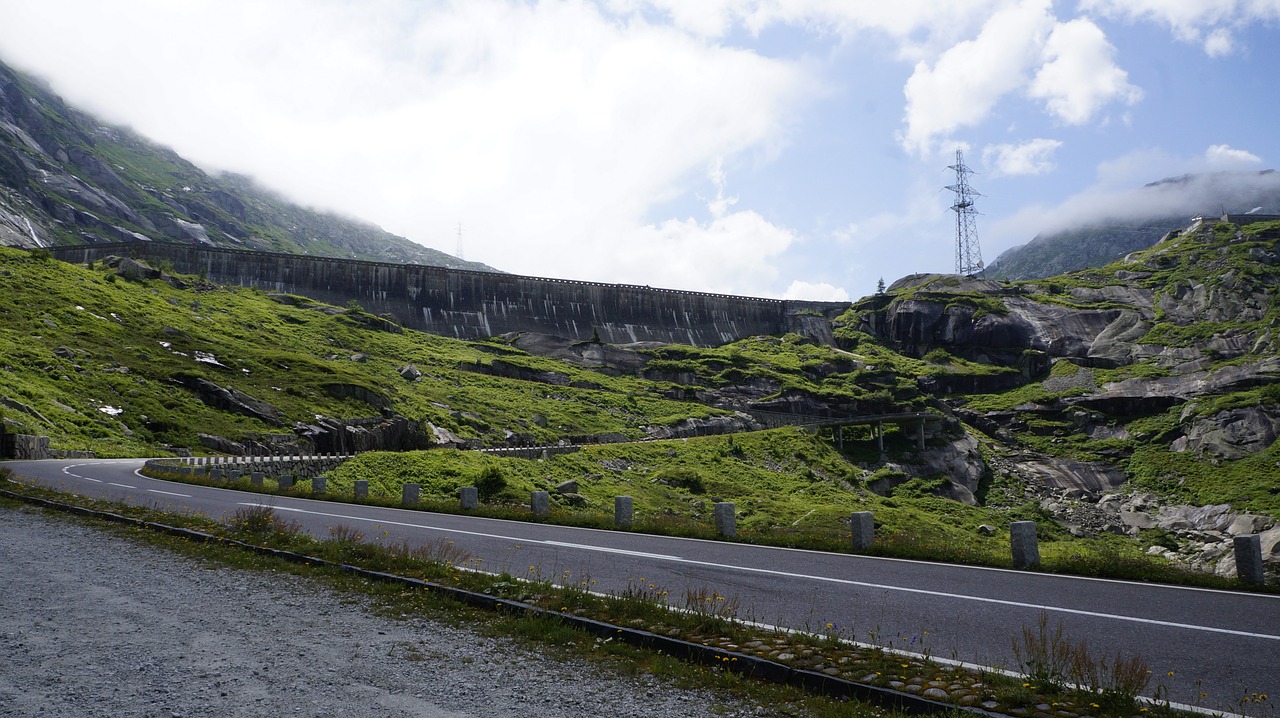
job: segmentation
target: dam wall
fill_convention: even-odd
[[[801,302],[452,269],[432,266],[397,264],[153,242],[51,247],[52,256],[71,263],[86,263],[112,256],[130,256],[181,274],[200,275],[214,282],[298,295],[341,307],[354,299],[369,313],[389,316],[405,327],[459,339],[473,339],[513,332],[538,332],[585,342],[596,332],[601,341],[617,344],[644,341],[713,346],[754,335],[779,334],[806,325],[806,316],[843,310],[848,303]]]

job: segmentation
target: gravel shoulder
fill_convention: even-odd
[[[363,609],[358,594],[345,595],[308,579],[285,574],[213,566],[69,518],[29,509],[0,506],[0,716],[348,716],[483,717],[616,715],[665,717],[765,715],[768,709],[727,703],[707,691],[683,691],[650,676],[621,677],[585,662],[551,660],[509,641],[419,617],[388,619]]]

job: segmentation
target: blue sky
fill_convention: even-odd
[[[1132,192],[1144,183],[1189,172],[1266,169],[1280,164],[1280,0],[896,0],[602,0],[598,2],[249,0],[124,0],[117,2],[0,0],[0,59],[48,79],[67,100],[137,130],[208,168],[240,171],[302,203],[366,219],[426,245],[453,253],[461,222],[464,257],[517,273],[753,295],[824,299],[857,298],[910,272],[951,272],[955,242],[947,166],[962,147],[980,198],[978,225],[985,261],[1045,230],[1089,219],[1100,210],[1149,212]],[[1216,209],[1186,206],[1186,215]]]

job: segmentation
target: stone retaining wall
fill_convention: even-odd
[[[263,477],[278,481],[283,478],[299,483],[318,477],[342,464],[354,455],[334,455],[305,456],[207,457],[169,458],[147,460],[145,469],[189,476],[209,476],[215,471],[220,471],[222,478],[228,478],[232,472],[238,472],[242,476],[247,477],[254,473],[261,473]]]
[[[54,449],[50,448],[50,439],[46,436],[40,436],[0,432],[0,459],[29,460],[92,458],[96,458],[93,451],[78,451]]]

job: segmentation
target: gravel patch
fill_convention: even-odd
[[[417,617],[395,620],[377,616],[360,607],[358,594],[346,595],[299,576],[210,566],[70,519],[26,509],[0,507],[0,715],[49,717],[98,715],[174,717],[217,716],[408,716],[436,718],[613,715],[665,717],[770,715],[766,708],[727,703],[708,691],[683,691],[650,676],[619,677],[586,662],[550,660],[506,640]]]

